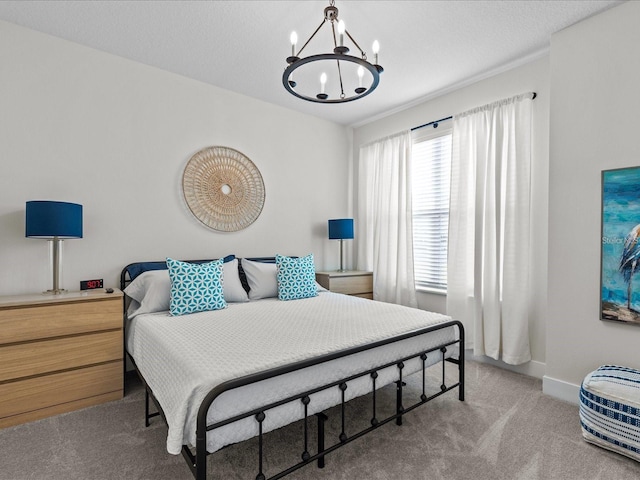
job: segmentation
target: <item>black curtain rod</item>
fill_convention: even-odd
[[[411,128],[411,131],[413,131],[429,126],[433,125],[436,129],[439,123],[453,118],[452,116],[448,116],[450,117],[443,118],[439,120],[434,121],[415,127]]]
[[[413,131],[429,126],[433,125],[436,129],[439,123],[454,118],[451,116],[448,117],[438,120],[434,121],[415,127],[411,128],[411,131]],[[533,91],[532,100],[533,100],[537,97],[537,93]]]

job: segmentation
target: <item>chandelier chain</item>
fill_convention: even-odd
[[[341,94],[340,97],[343,98],[345,97],[344,90],[342,74],[341,70],[340,61],[336,60],[339,79],[340,85]],[[335,47],[337,47],[337,41],[334,23],[332,19],[331,24],[331,28],[333,36],[334,46]]]
[[[324,24],[326,20],[324,18],[323,20],[320,25],[319,25],[311,36],[305,43],[301,48],[301,49],[294,55],[299,57],[302,52],[304,49],[314,37],[318,32],[320,29]]]
[[[343,98],[345,97],[341,68],[339,60],[336,60],[339,78],[340,84],[341,93],[340,97]]]
[[[362,58],[366,60],[367,57],[366,54],[358,44],[355,40],[349,33],[349,32],[345,30],[345,33],[348,37],[353,43],[360,52],[362,57]]]

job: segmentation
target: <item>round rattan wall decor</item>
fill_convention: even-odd
[[[195,217],[206,226],[218,231],[232,232],[242,230],[254,222],[261,213],[265,198],[265,189],[262,177],[258,169],[250,159],[235,149],[219,146],[213,146],[201,150],[192,156],[184,169],[182,183],[184,197],[188,207]]]

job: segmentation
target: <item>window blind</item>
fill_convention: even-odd
[[[437,128],[425,128],[426,132],[419,132],[414,135],[412,151],[412,203],[414,262],[414,272],[416,287],[445,291],[447,286],[447,258],[450,180],[452,142],[451,126]]]

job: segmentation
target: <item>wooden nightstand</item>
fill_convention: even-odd
[[[59,295],[41,294],[0,297],[0,428],[27,422],[121,398],[123,393],[123,294],[119,289],[108,295],[103,289],[83,292],[71,292]]]
[[[316,272],[316,281],[325,288],[333,292],[346,294],[371,299],[373,299],[373,276],[372,272],[362,271],[351,271],[341,272],[333,271],[331,272]]]

